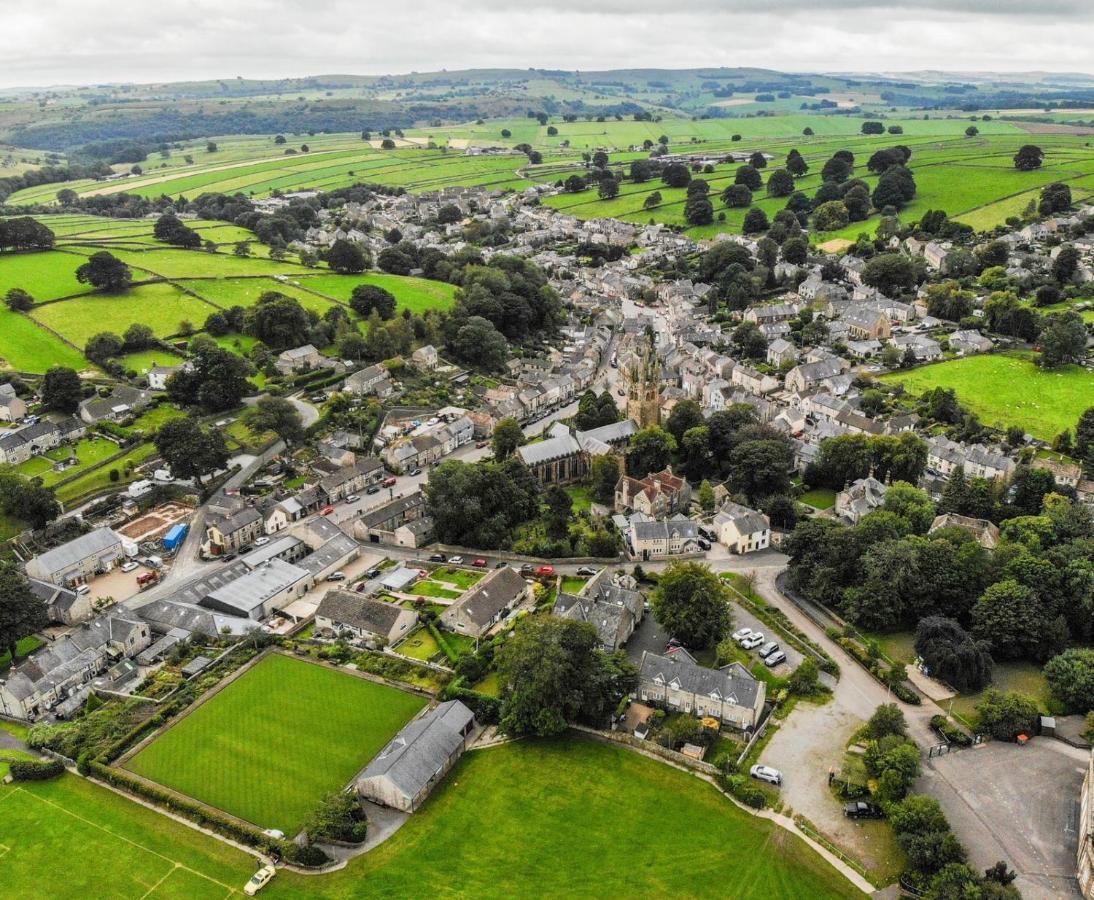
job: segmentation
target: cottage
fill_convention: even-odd
[[[108,397],[94,397],[83,400],[79,405],[79,414],[84,423],[92,425],[105,421],[121,421],[137,413],[151,404],[153,395],[150,391],[146,391],[120,384],[115,386]]]
[[[770,544],[771,531],[769,518],[765,515],[740,504],[729,502],[713,517],[712,524],[720,542],[733,552],[740,554],[748,553],[766,549]]]
[[[436,369],[439,364],[439,356],[436,348],[432,345],[426,345],[419,348],[412,353],[411,358],[414,365],[421,369],[432,370]]]
[[[407,812],[414,812],[426,798],[431,790],[455,763],[466,748],[475,725],[473,713],[457,699],[440,704],[407,724],[396,736],[368,765],[357,782],[358,793],[366,800]]]
[[[769,343],[766,356],[768,364],[779,367],[785,364],[793,362],[797,360],[798,354],[797,348],[791,342],[779,337]]]
[[[531,596],[531,585],[523,579],[515,569],[508,566],[492,571],[444,611],[438,619],[441,625],[451,631],[476,637],[482,635],[520,603]]]
[[[651,521],[641,513],[631,517],[631,522],[627,535],[629,548],[633,557],[644,560],[664,558],[671,555],[692,554],[700,552],[698,528],[697,524],[684,516],[678,514],[664,521]]]
[[[602,569],[596,576],[584,585],[579,594],[560,593],[551,614],[563,618],[591,623],[596,629],[603,648],[609,651],[620,649],[626,642],[642,619],[644,612],[644,597],[637,589],[636,581],[628,576],[621,576],[613,580],[606,569]]]
[[[699,718],[714,717],[724,724],[743,731],[750,731],[758,725],[762,716],[766,693],[764,683],[756,680],[742,665],[734,664],[716,670],[700,666],[683,648],[664,656],[644,651],[640,665],[639,699],[644,703],[653,703],[672,711],[689,713]]]
[[[323,362],[324,358],[317,348],[310,344],[283,351],[276,359],[274,364],[279,374],[286,375],[317,367]]]
[[[21,420],[26,416],[27,408],[25,403],[17,394],[14,387],[9,383],[0,384],[0,421],[11,422]]]
[[[222,495],[209,506],[206,517],[206,534],[201,551],[206,555],[217,556],[238,551],[246,546],[252,545],[256,539],[265,533],[265,519],[257,509],[236,498],[230,498]]]
[[[384,366],[377,364],[353,373],[346,378],[343,386],[345,391],[361,396],[374,395],[381,398],[389,396],[394,390],[388,370]]]
[[[785,386],[788,391],[803,392],[819,384],[824,380],[841,374],[849,368],[849,363],[841,358],[837,357],[830,357],[813,362],[805,363],[795,367],[788,372],[785,379]]]
[[[880,508],[883,504],[887,486],[871,476],[853,482],[853,483],[837,494],[835,501],[835,513],[856,526],[864,516]]]
[[[418,619],[417,613],[394,604],[364,597],[358,593],[346,590],[331,590],[326,593],[315,613],[316,628],[322,633],[370,644],[374,646],[387,646],[407,636],[413,629]]]

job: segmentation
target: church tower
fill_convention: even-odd
[[[660,425],[661,391],[661,364],[651,338],[643,345],[624,370],[627,392],[626,416],[633,419],[640,429]]]

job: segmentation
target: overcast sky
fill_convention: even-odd
[[[0,86],[198,79],[214,77],[276,77],[334,73],[377,74],[479,67],[590,69],[633,67],[755,66],[798,71],[905,71],[925,69],[972,71],[1094,71],[1094,1],[1086,0],[722,0],[442,0],[55,0],[6,1],[2,10],[4,45]]]

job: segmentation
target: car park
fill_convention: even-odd
[[[766,639],[764,634],[760,632],[754,632],[742,641],[741,642],[741,646],[747,650],[752,650],[762,645]]]
[[[782,776],[779,770],[766,766],[757,764],[750,767],[750,773],[751,777],[776,785],[781,785]]]
[[[128,561],[121,566],[121,571],[124,573],[129,573],[134,571],[139,568],[139,563],[132,561]]]
[[[778,650],[764,658],[764,662],[767,666],[772,668],[782,663],[786,662],[786,657],[784,651]]]
[[[741,643],[753,634],[752,628],[744,627],[732,634],[732,639],[737,642]]]
[[[779,644],[774,641],[769,641],[762,646],[758,651],[758,655],[762,658],[765,658],[780,649]]]
[[[845,804],[844,809],[844,813],[847,818],[860,819],[878,819],[884,817],[884,813],[880,806],[876,804],[864,801],[852,801]]]

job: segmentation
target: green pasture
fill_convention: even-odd
[[[293,657],[276,654],[268,656],[162,733],[125,764],[130,770],[265,828],[274,827],[292,835],[327,793],[343,787],[424,704],[423,698]]]
[[[902,383],[910,394],[917,396],[934,387],[952,388],[961,403],[978,415],[985,424],[1003,429],[1014,425],[1037,437],[1048,440],[1066,429],[1074,429],[1079,417],[1091,404],[1094,393],[1094,373],[1077,366],[1069,366],[1054,371],[1038,368],[1026,354],[984,354],[925,366],[883,376],[882,381]]]
[[[16,466],[16,471],[25,476],[40,478],[44,485],[50,486],[62,479],[76,475],[86,469],[120,452],[121,448],[114,442],[101,437],[82,438],[73,446],[61,446],[42,455],[34,457]],[[53,464],[73,457],[77,459],[78,463],[59,471],[54,471]]]
[[[0,298],[13,288],[20,288],[29,292],[36,301],[40,302],[90,291],[90,286],[78,282],[75,275],[76,269],[86,261],[80,256],[55,250],[48,251],[0,254]]]
[[[88,368],[88,363],[81,353],[36,323],[32,318],[0,306],[0,367],[31,373],[43,373],[55,365],[65,366],[79,371]]]
[[[450,309],[454,303],[456,288],[452,284],[410,276],[400,276],[378,273],[371,273],[363,275],[312,275],[292,280],[302,287],[342,302],[348,302],[355,286],[369,284],[385,289],[395,296],[398,309],[408,308],[414,313],[423,313],[429,309]]]

